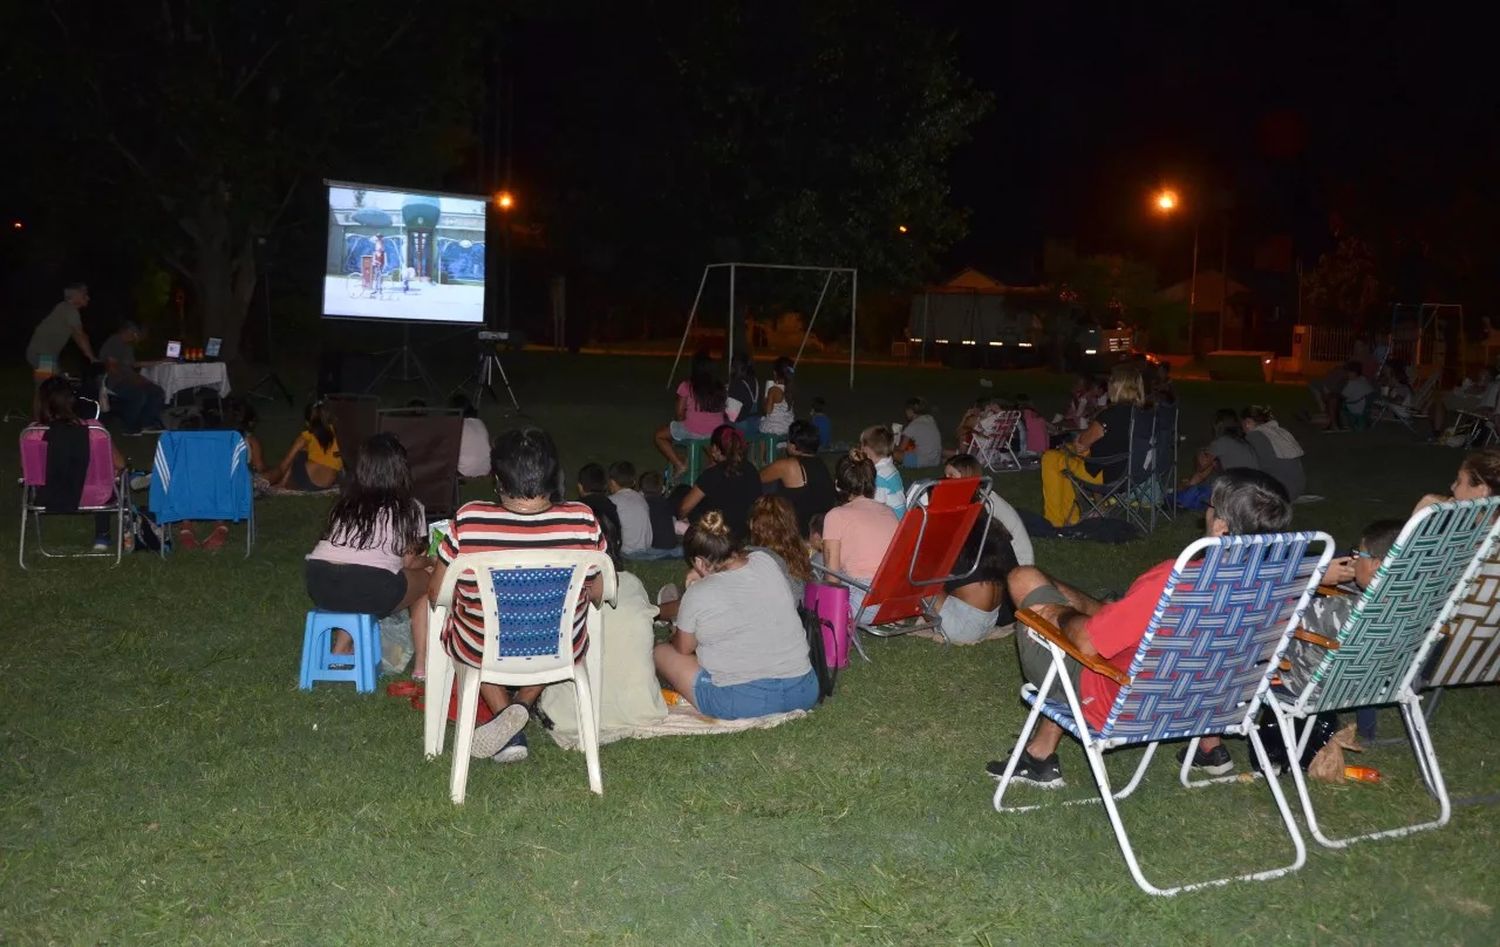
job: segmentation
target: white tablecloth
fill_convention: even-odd
[[[214,388],[221,398],[230,392],[230,385],[225,362],[157,362],[140,366],[141,374],[162,388],[168,401],[172,400],[178,391],[199,387]]]

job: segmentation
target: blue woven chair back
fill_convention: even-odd
[[[568,595],[575,568],[564,567],[491,569],[490,576],[497,604],[498,654],[500,658],[558,657],[571,652],[572,604]]]
[[[1319,555],[1308,548],[1316,541],[1322,544],[1321,556],[1331,555],[1331,541],[1324,533],[1298,533],[1225,537],[1196,541],[1179,557],[1128,672],[1133,682],[1122,688],[1098,736],[1132,742],[1164,740],[1242,730],[1247,721],[1252,701],[1266,682],[1268,665],[1279,653],[1293,616],[1305,609],[1319,566]]]
[[[1428,652],[1428,638],[1453,611],[1468,585],[1460,582],[1477,553],[1492,551],[1500,506],[1500,497],[1481,500],[1448,502],[1423,509],[1408,522],[1338,634],[1339,648],[1329,652],[1311,678],[1321,684],[1310,710],[1334,710],[1393,701],[1412,668]]]

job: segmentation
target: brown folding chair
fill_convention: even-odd
[[[406,449],[412,478],[413,494],[424,506],[429,520],[451,516],[458,507],[458,465],[463,419],[460,411],[448,409],[403,408],[379,411],[378,416],[378,430],[383,433],[393,433]]]
[[[346,393],[327,394],[322,400],[333,416],[335,437],[345,469],[352,473],[358,460],[359,451],[366,440],[380,429],[378,420],[379,399],[373,395]]]

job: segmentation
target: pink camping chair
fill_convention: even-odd
[[[988,412],[982,415],[969,437],[964,449],[976,459],[984,469],[995,472],[1020,469],[1021,465],[1017,457],[1014,446],[1022,416],[1019,410],[1000,410]]]
[[[115,476],[112,444],[108,431],[97,421],[86,421],[89,431],[90,457],[88,470],[80,496],[77,514],[109,513],[116,521],[114,558],[117,566],[122,556],[126,513],[129,509],[129,492],[125,480],[127,472]],[[43,514],[58,515],[39,503],[37,491],[46,484],[47,457],[46,426],[30,425],[20,435],[22,503],[18,561],[23,569],[27,568],[25,557],[28,518],[32,521],[37,551],[46,558],[108,557],[110,553],[56,553],[48,551],[43,542],[40,520]]]

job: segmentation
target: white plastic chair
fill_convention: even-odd
[[[464,801],[481,682],[517,687],[573,681],[580,723],[580,742],[584,750],[591,791],[603,795],[598,743],[603,642],[599,607],[590,604],[587,609],[588,650],[582,663],[573,661],[574,616],[590,575],[600,575],[604,601],[614,603],[618,585],[612,561],[602,552],[560,549],[513,551],[459,555],[448,568],[429,621],[426,701],[424,707],[424,751],[429,758],[441,754],[453,681],[457,676],[459,695],[458,722],[453,749],[450,794],[455,805]],[[485,619],[485,642],[481,670],[453,661],[439,639],[452,607],[456,582],[465,574],[475,577]],[[501,597],[524,608],[502,609]],[[555,634],[542,634],[543,625],[550,627]]]

